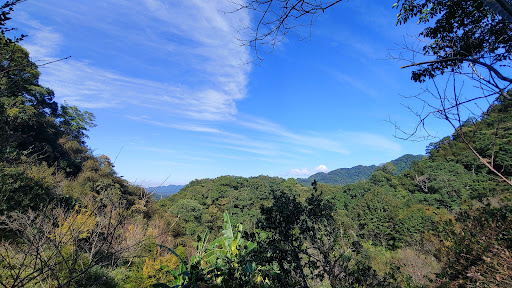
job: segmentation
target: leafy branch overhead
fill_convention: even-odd
[[[17,43],[23,40],[27,36],[23,34],[19,36],[13,36],[11,39],[5,36],[10,32],[16,31],[17,29],[12,27],[8,27],[6,22],[11,20],[10,14],[14,11],[14,7],[18,4],[27,1],[25,0],[10,0],[4,2],[0,7],[0,35],[7,38],[7,42],[12,43]],[[2,47],[5,47],[5,44],[2,44]]]
[[[482,66],[501,80],[512,84],[512,80],[501,73],[497,68],[503,65],[508,66],[508,61],[512,60],[512,22],[508,20],[512,15],[509,1],[499,1],[499,7],[503,7],[498,15],[489,3],[494,1],[444,1],[440,0],[434,1],[422,1],[408,0],[406,1],[399,1],[394,5],[399,11],[397,24],[404,24],[413,19],[418,19],[418,23],[429,25],[434,20],[434,25],[427,26],[418,36],[426,38],[428,42],[423,48],[422,55],[435,59],[418,63],[413,63],[403,67],[416,66],[423,66],[412,73],[412,80],[421,82],[428,78],[433,78],[455,69],[460,70],[463,63],[474,64]]]

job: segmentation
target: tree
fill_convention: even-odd
[[[397,0],[393,7],[399,10],[397,25],[404,24],[414,18],[418,18],[418,23],[428,24],[431,20],[436,19],[434,26],[425,28],[419,35],[433,41],[423,48],[424,55],[435,56],[435,60],[418,63],[412,62],[413,66],[428,65],[413,72],[413,80],[422,81],[426,78],[432,78],[466,62],[485,67],[499,79],[510,83],[511,79],[500,73],[495,67],[501,63],[510,60],[512,49],[510,29],[512,14],[511,0],[457,0],[453,1],[435,0]],[[238,3],[238,10],[249,10],[256,15],[255,27],[246,27],[244,43],[251,46],[260,60],[259,54],[265,46],[273,47],[282,40],[291,32],[301,33],[301,27],[312,25],[315,19],[327,10],[344,1],[340,0],[325,1],[319,0],[252,0],[245,3]],[[304,37],[308,35],[298,35]]]
[[[434,89],[424,89],[424,93],[411,97],[422,102],[427,109],[423,112],[413,111],[419,120],[414,131],[404,134],[406,139],[417,136],[418,130],[424,130],[430,136],[424,124],[430,116],[446,120],[455,130],[454,137],[460,139],[477,159],[502,180],[512,186],[512,182],[494,166],[494,153],[497,149],[498,136],[501,132],[500,121],[493,122],[495,132],[494,139],[486,139],[493,142],[492,156],[488,157],[480,152],[468,132],[464,127],[473,124],[476,133],[476,120],[486,118],[489,111],[479,109],[476,113],[469,104],[483,99],[487,100],[490,109],[494,106],[510,99],[508,91],[512,84],[512,79],[504,74],[512,57],[512,44],[511,39],[512,22],[509,21],[512,16],[510,1],[400,1],[395,5],[399,5],[398,23],[405,23],[414,18],[418,18],[418,22],[426,24],[435,19],[434,25],[426,28],[420,34],[427,42],[420,51],[412,49],[408,46],[402,47],[411,54],[407,57],[400,56],[395,59],[408,59],[411,63],[402,67],[418,67],[412,74],[412,81],[421,82],[448,73],[448,79],[444,85],[433,82]],[[462,77],[470,80],[481,93],[466,98],[460,90],[464,83],[458,79]],[[415,62],[417,55],[424,57],[425,61]]]
[[[85,142],[89,128],[94,127],[94,115],[87,111],[81,111],[76,106],[66,105],[60,105],[54,100],[55,96],[54,91],[39,84],[39,66],[30,60],[28,51],[16,43],[10,43],[4,36],[0,36],[0,140],[0,161],[11,163],[18,163],[23,159],[30,159],[30,161],[43,161],[51,165],[56,165],[70,175],[77,175],[88,151]]]
[[[89,137],[85,132],[91,128],[97,126],[94,124],[95,116],[91,112],[79,110],[76,106],[71,106],[66,104],[60,106],[59,120],[58,123],[62,131],[70,140],[74,140],[82,145],[85,145],[85,139]]]
[[[254,27],[247,27],[242,32],[244,38],[240,39],[242,43],[253,48],[253,49],[258,60],[263,60],[261,53],[268,53],[272,51],[276,45],[286,38],[289,33],[293,31],[300,37],[308,37],[299,31],[303,27],[312,25],[316,18],[327,9],[343,1],[341,0],[326,1],[318,0],[251,0],[246,2],[235,2],[238,7],[236,11],[243,10],[248,10],[252,12],[256,15],[256,22]]]
[[[510,9],[510,1],[503,0],[497,1],[476,1],[460,0],[456,1],[430,0],[401,0],[394,4],[400,11],[398,15],[398,24],[404,24],[417,17],[419,23],[427,24],[435,19],[434,25],[426,27],[418,36],[423,37],[429,41],[420,52],[423,56],[434,58],[429,60],[420,62],[414,62],[415,58],[411,58],[411,64],[403,67],[419,66],[418,70],[412,72],[412,80],[421,82],[428,78],[432,79],[447,72],[457,70],[462,71],[462,64],[467,63],[475,70],[475,65],[484,68],[490,73],[489,78],[484,80],[487,84],[498,87],[497,79],[506,82],[507,87],[512,84],[512,80],[501,73],[498,68],[512,59],[512,36],[510,32],[512,23],[503,16],[512,16],[512,9]],[[504,14],[497,14],[497,10],[490,8],[497,6],[503,8]],[[492,7],[489,2],[496,2]]]
[[[7,141],[2,143],[3,152],[14,149],[23,151],[32,150],[35,154],[39,153],[43,155],[45,151],[53,150],[49,142],[51,138],[58,138],[54,121],[48,116],[56,116],[58,109],[57,103],[53,101],[54,93],[50,89],[43,87],[38,83],[39,75],[36,64],[29,60],[29,55],[27,51],[17,44],[6,45],[9,40],[3,36],[0,36],[0,44],[2,48],[0,52],[0,103],[2,115],[6,127],[1,132]]]
[[[44,161],[51,165],[55,164],[60,157],[62,169],[74,174],[78,173],[75,168],[81,163],[74,163],[79,158],[76,154],[85,154],[87,150],[77,148],[85,148],[86,131],[93,126],[94,115],[86,111],[80,111],[76,106],[62,105],[59,110],[59,104],[54,100],[55,96],[54,91],[39,84],[40,73],[38,68],[56,61],[38,65],[30,59],[28,51],[18,44],[26,35],[15,35],[16,28],[9,27],[7,22],[11,19],[10,15],[17,4],[26,0],[9,0],[0,6],[0,140],[0,160],[10,163],[18,162],[23,157],[36,161]]]
[[[510,205],[499,207],[492,207],[492,205],[487,205],[476,210],[464,211],[460,217],[460,222],[464,229],[452,232],[451,240],[453,248],[447,251],[447,255],[448,263],[439,276],[445,283],[444,287],[509,287],[512,283],[512,271],[509,264],[512,263],[512,256],[510,244],[512,221],[510,215],[512,209]]]
[[[86,133],[94,124],[94,115],[87,111],[81,111],[77,107],[69,105],[59,105],[54,99],[56,94],[50,89],[39,84],[40,71],[37,69],[41,66],[30,60],[28,51],[19,45],[20,38],[10,39],[0,34],[0,161],[12,164],[22,161],[45,162],[50,165],[55,164],[69,175],[77,175],[88,151],[85,145]],[[3,12],[0,24],[1,31],[13,31],[5,28],[5,22],[9,19],[8,15],[12,10],[14,5],[22,1],[9,1],[1,7]]]
[[[466,119],[461,118],[461,110],[476,100],[488,99],[490,105],[500,97],[511,98],[506,92],[512,86],[512,79],[505,74],[506,68],[512,58],[512,38],[511,34],[512,24],[509,20],[512,16],[511,2],[503,0],[497,1],[473,1],[461,0],[455,1],[425,0],[419,1],[407,0],[398,2],[394,5],[399,11],[397,24],[404,24],[413,19],[417,19],[419,23],[428,25],[418,36],[418,40],[422,42],[421,49],[416,49],[406,43],[401,50],[406,53],[390,57],[409,63],[401,68],[418,67],[412,74],[411,80],[418,82],[423,82],[427,79],[432,79],[444,74],[449,74],[454,87],[453,91],[434,83],[435,89],[423,91],[435,98],[430,100],[418,97],[429,108],[423,115],[418,114],[420,121],[410,136],[414,136],[417,131],[429,116],[435,116],[447,120],[454,126],[459,127]],[[464,98],[456,88],[458,76],[468,77],[482,91],[481,95]],[[482,110],[474,114],[479,118]]]
[[[12,27],[7,27],[7,26],[6,22],[10,20],[10,15],[14,9],[14,6],[22,2],[27,1],[25,0],[9,0],[4,2],[5,3],[0,6],[0,32],[1,36],[5,37],[7,33],[14,31],[18,30],[17,29]],[[5,46],[13,43],[17,43],[27,36],[22,34],[19,36],[15,36],[11,38],[6,38],[8,39],[8,43],[2,43],[2,47],[6,47]]]
[[[357,259],[352,252],[342,228],[335,216],[337,211],[333,203],[324,199],[323,193],[318,190],[317,182],[313,182],[312,186],[315,192],[303,202],[297,199],[296,196],[285,190],[273,190],[273,204],[267,207],[261,206],[262,217],[258,222],[257,227],[263,231],[263,236],[254,240],[257,245],[255,260],[256,264],[265,267],[277,267],[278,272],[266,276],[275,287],[315,287],[328,280],[331,287],[392,287],[393,285],[384,278],[379,277],[371,267]]]

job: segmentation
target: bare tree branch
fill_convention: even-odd
[[[476,60],[468,58],[465,58],[456,57],[452,58],[446,58],[427,61],[412,64],[403,66],[400,68],[406,68],[423,65],[428,64],[438,63],[445,62],[454,62],[452,61],[468,62],[479,65],[484,67],[494,74],[495,75],[501,80],[511,83],[512,83],[512,78],[507,77],[502,74],[494,67],[493,66],[483,62]]]

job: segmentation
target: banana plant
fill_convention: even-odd
[[[221,233],[221,236],[208,244],[208,233],[205,233],[197,245],[197,250],[195,254],[191,259],[188,266],[174,250],[166,246],[160,245],[180,259],[181,263],[178,269],[173,273],[175,280],[170,286],[162,283],[154,284],[153,287],[167,288],[188,287],[200,287],[200,283],[220,283],[223,279],[223,274],[218,272],[227,266],[232,265],[238,268],[237,260],[242,250],[246,253],[257,247],[256,244],[242,239],[243,225],[237,224],[235,229],[233,229],[233,224],[228,212],[224,212],[224,229]],[[248,271],[252,274],[258,269],[252,262]]]
[[[221,233],[222,236],[216,239],[211,243],[208,246],[205,252],[197,254],[192,258],[192,262],[200,260],[202,264],[216,265],[221,263],[224,257],[226,257],[233,261],[238,255],[240,250],[243,245],[246,245],[244,252],[248,252],[256,247],[256,244],[245,240],[242,237],[243,227],[241,224],[237,224],[235,229],[233,229],[233,224],[228,212],[224,212],[224,229]],[[197,258],[193,258],[197,256]]]

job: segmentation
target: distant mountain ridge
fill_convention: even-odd
[[[149,187],[145,190],[153,194],[157,201],[158,200],[172,195],[178,192],[184,187],[187,185],[168,185],[167,186]]]
[[[340,168],[327,173],[321,172],[314,174],[307,178],[296,178],[297,182],[306,186],[311,184],[316,179],[318,183],[323,183],[337,185],[344,185],[366,180],[368,179],[378,166],[376,165],[367,166],[361,165],[350,168]],[[424,155],[417,155],[407,154],[389,162],[393,163],[396,166],[397,170],[396,174],[399,174],[410,167],[414,161],[418,161],[424,158]]]

